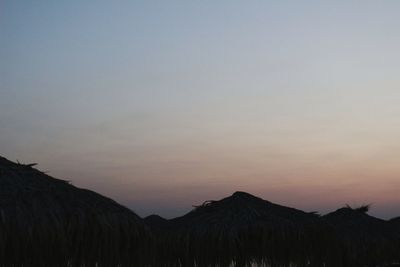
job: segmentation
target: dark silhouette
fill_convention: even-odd
[[[148,226],[152,228],[153,229],[160,229],[158,230],[164,229],[169,222],[168,220],[158,215],[152,214],[154,215],[150,215],[144,218],[144,220]]]
[[[319,221],[319,216],[272,203],[243,192],[236,192],[230,197],[217,201],[208,201],[197,207],[191,212],[182,217],[170,220],[164,228],[164,234],[158,238],[159,242],[166,245],[160,247],[165,250],[159,252],[161,262],[170,266],[194,266],[194,262],[200,266],[229,266],[233,264],[237,266],[248,266],[253,263],[274,266],[294,266],[292,264],[299,266],[322,266],[331,240],[328,226]]]
[[[352,208],[348,205],[343,208],[337,210],[322,217],[322,219],[328,222],[335,230],[335,234],[340,242],[340,254],[341,259],[340,266],[376,266],[383,263],[388,264],[399,258],[400,252],[395,245],[396,241],[394,237],[394,233],[388,222],[371,216],[366,213],[369,211],[370,206],[366,205],[356,208]]]
[[[237,192],[224,199],[206,201],[184,216],[169,220],[156,215],[148,216],[143,220],[130,210],[109,199],[91,191],[77,188],[65,181],[53,178],[34,168],[35,164],[26,164],[14,163],[0,156],[0,267],[14,267],[33,266],[48,267],[95,266],[198,267],[257,266],[280,267],[357,267],[396,266],[400,258],[400,217],[385,221],[368,215],[369,205],[354,209],[348,206],[323,216],[313,212],[306,212],[272,203],[244,192]]]
[[[395,217],[397,218],[391,218],[393,219],[389,220],[389,222],[392,226],[393,227],[398,230],[400,231],[400,217]]]
[[[120,264],[127,266],[140,266],[145,255],[150,252],[147,247],[151,240],[149,230],[138,216],[131,211],[111,200],[91,191],[77,188],[65,181],[53,178],[33,168],[33,164],[17,164],[0,157],[0,266],[38,266],[42,267],[51,266],[93,266],[97,263],[101,266],[116,266]]]

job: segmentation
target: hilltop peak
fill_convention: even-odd
[[[241,191],[237,191],[234,193],[229,197],[226,199],[231,199],[240,201],[249,202],[249,201],[254,202],[254,201],[259,202],[269,202],[263,199],[246,192]]]
[[[249,193],[242,191],[237,191],[233,193],[232,196],[235,197],[256,197],[254,196]]]

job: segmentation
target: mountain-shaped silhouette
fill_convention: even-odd
[[[367,206],[354,209],[347,206],[321,217],[315,214],[276,204],[244,192],[236,192],[230,196],[219,200],[206,201],[183,216],[169,220],[156,215],[149,216],[143,220],[133,212],[112,200],[89,190],[80,189],[63,180],[56,179],[34,168],[34,164],[26,164],[14,163],[0,156],[0,267],[19,267],[32,266],[36,267],[89,266],[203,267],[246,267],[253,266],[304,267],[338,267],[397,266],[389,264],[400,261],[400,218],[385,221],[369,215]]]
[[[34,168],[34,164],[25,165],[12,162],[0,156],[0,266],[93,266],[97,263],[106,266],[115,266],[119,264],[133,264],[140,267],[142,255],[146,254],[146,247],[150,241],[150,234],[148,229],[136,214],[110,199],[88,190],[76,188],[66,181],[53,178]]]
[[[391,224],[395,226],[396,226],[400,227],[400,217],[396,217],[389,220],[390,225]]]
[[[165,228],[167,225],[169,221],[166,219],[158,215],[154,214],[153,214],[144,218],[144,220],[148,226],[149,226],[153,229],[158,229]]]
[[[398,250],[396,252],[394,234],[388,222],[372,216],[368,214],[369,206],[362,206],[358,208],[353,208],[346,206],[324,216],[322,219],[328,222],[335,230],[335,234],[341,242],[342,255],[345,254],[346,256],[342,263],[343,266],[365,266],[372,263],[378,264],[384,262],[391,262],[393,258],[400,255]]]
[[[200,266],[228,266],[234,262],[239,266],[254,263],[264,264],[268,263],[274,266],[288,266],[292,263],[305,264],[311,261],[318,264],[325,254],[323,245],[329,246],[327,236],[330,232],[319,220],[319,216],[292,208],[281,206],[244,192],[237,192],[229,197],[216,201],[207,201],[184,216],[170,220],[168,229],[161,242],[169,243],[169,251],[164,254],[168,257],[162,261],[172,261],[177,259],[185,264],[195,261]]]

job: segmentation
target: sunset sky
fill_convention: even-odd
[[[0,156],[26,163],[39,162],[39,168],[53,176],[71,181],[74,185],[97,191],[129,207],[142,216],[156,213],[169,218],[183,214],[205,200],[222,198],[240,189],[274,202],[310,211],[317,210],[325,213],[345,205],[373,204],[372,215],[388,218],[400,215],[400,1],[130,1],[20,1],[2,0],[0,8]]]

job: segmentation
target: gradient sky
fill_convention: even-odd
[[[167,217],[181,215],[204,200],[221,198],[239,190],[247,191],[274,202],[307,210],[331,211],[347,203],[351,205],[373,203],[372,215],[388,218],[400,214],[400,1],[128,1],[3,1],[0,5],[0,154],[10,159],[28,163],[39,162],[39,168],[58,178],[70,180],[74,185],[91,189],[111,197],[142,215],[157,213]]]

